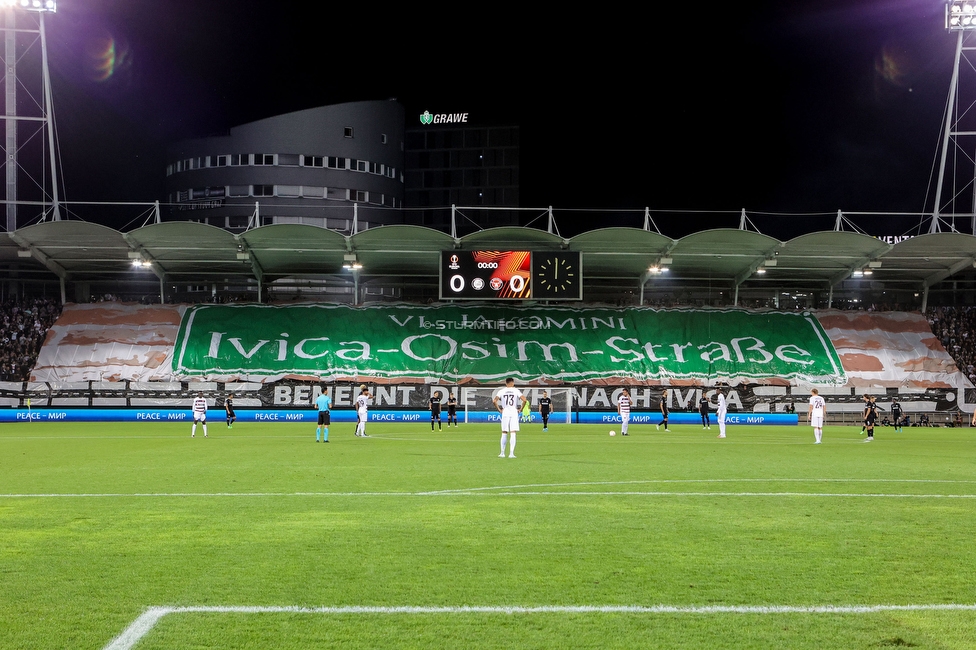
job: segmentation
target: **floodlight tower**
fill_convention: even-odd
[[[3,117],[5,124],[4,155],[6,198],[6,230],[11,233],[18,227],[18,174],[21,166],[17,157],[21,144],[18,140],[18,127],[21,122],[32,122],[38,125],[38,131],[45,131],[50,163],[50,194],[46,189],[41,165],[41,179],[31,178],[43,193],[44,217],[60,221],[59,178],[57,171],[57,151],[55,147],[54,120],[44,18],[46,14],[56,12],[57,0],[0,0],[0,14],[3,20],[1,30],[4,34],[4,67],[5,109]],[[17,76],[17,66],[20,55],[17,49],[19,35],[33,36],[27,50],[39,44],[41,59],[41,102],[37,103],[29,89],[37,83],[27,84]],[[18,84],[28,89],[28,93],[35,106],[34,111],[25,113],[18,109],[17,94]],[[26,20],[27,26],[18,26],[18,15]],[[46,204],[50,199],[50,209]]]

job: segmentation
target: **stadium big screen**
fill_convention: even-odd
[[[509,300],[539,299],[544,300],[582,300],[582,278],[580,253],[571,251],[442,251],[440,271],[440,299]]]

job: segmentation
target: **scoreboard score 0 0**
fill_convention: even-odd
[[[440,299],[521,300],[531,299],[548,300],[582,300],[582,275],[580,253],[565,251],[442,251],[440,272]]]

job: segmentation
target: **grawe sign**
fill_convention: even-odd
[[[566,382],[583,382],[596,379],[709,378],[734,377],[748,379],[776,377],[814,382],[844,382],[845,376],[838,356],[816,318],[807,313],[761,313],[733,310],[580,309],[547,307],[523,308],[488,305],[427,307],[400,305],[359,308],[312,304],[280,307],[260,305],[200,305],[185,310],[173,354],[173,371],[185,375],[279,378],[290,374],[322,378],[377,376],[390,379],[497,382],[510,375],[524,381],[543,379]]]

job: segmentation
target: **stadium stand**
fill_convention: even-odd
[[[28,379],[47,332],[61,314],[61,305],[54,299],[45,297],[10,299],[0,305],[0,374],[0,381],[24,381]]]
[[[928,320],[933,332],[946,350],[953,358],[959,368],[972,382],[976,382],[976,309],[970,306],[962,307],[954,307],[948,306],[932,308],[928,314]]]

